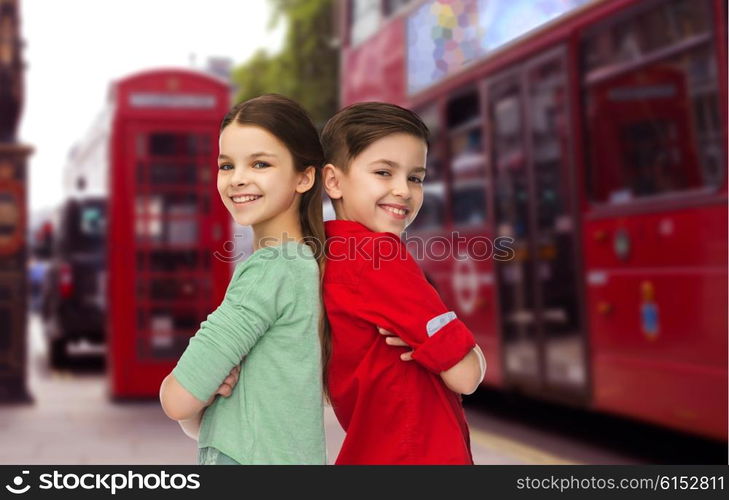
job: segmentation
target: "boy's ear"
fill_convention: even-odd
[[[333,200],[342,198],[341,183],[340,185],[342,172],[337,167],[330,163],[328,163],[323,168],[323,184],[329,198]]]
[[[296,189],[297,193],[304,193],[311,189],[315,182],[316,174],[316,168],[313,166],[309,166],[304,172],[300,173],[300,177]]]

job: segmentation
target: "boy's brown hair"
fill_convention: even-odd
[[[422,120],[414,112],[396,105],[382,102],[361,102],[345,107],[328,120],[321,133],[321,141],[326,161],[347,172],[351,161],[371,144],[386,136],[397,133],[406,133],[421,139],[429,146],[429,130]]]

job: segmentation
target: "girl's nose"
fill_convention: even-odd
[[[394,183],[393,188],[393,195],[400,197],[404,199],[410,199],[410,189],[408,185],[407,179],[403,179],[405,180],[400,180]]]
[[[231,185],[236,186],[242,186],[248,184],[246,169],[243,167],[235,167],[230,180],[231,181]]]

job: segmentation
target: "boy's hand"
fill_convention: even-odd
[[[232,393],[233,389],[237,383],[239,378],[240,368],[239,364],[231,370],[229,374],[226,378],[221,384],[216,391],[206,403],[205,406],[209,406],[214,400],[217,395],[220,395],[224,397],[229,397]]]
[[[407,343],[397,336],[391,332],[380,327],[378,327],[379,333],[385,336],[385,341],[388,345],[404,347],[410,347]],[[406,361],[411,361],[412,359],[413,349],[400,355],[401,360]]]

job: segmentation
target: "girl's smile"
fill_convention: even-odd
[[[232,201],[236,207],[243,207],[251,204],[256,201],[262,197],[262,195],[234,195],[230,197]]]
[[[396,204],[378,204],[378,206],[395,219],[399,220],[403,220],[407,219],[407,215],[410,211],[407,207],[402,205]]]

